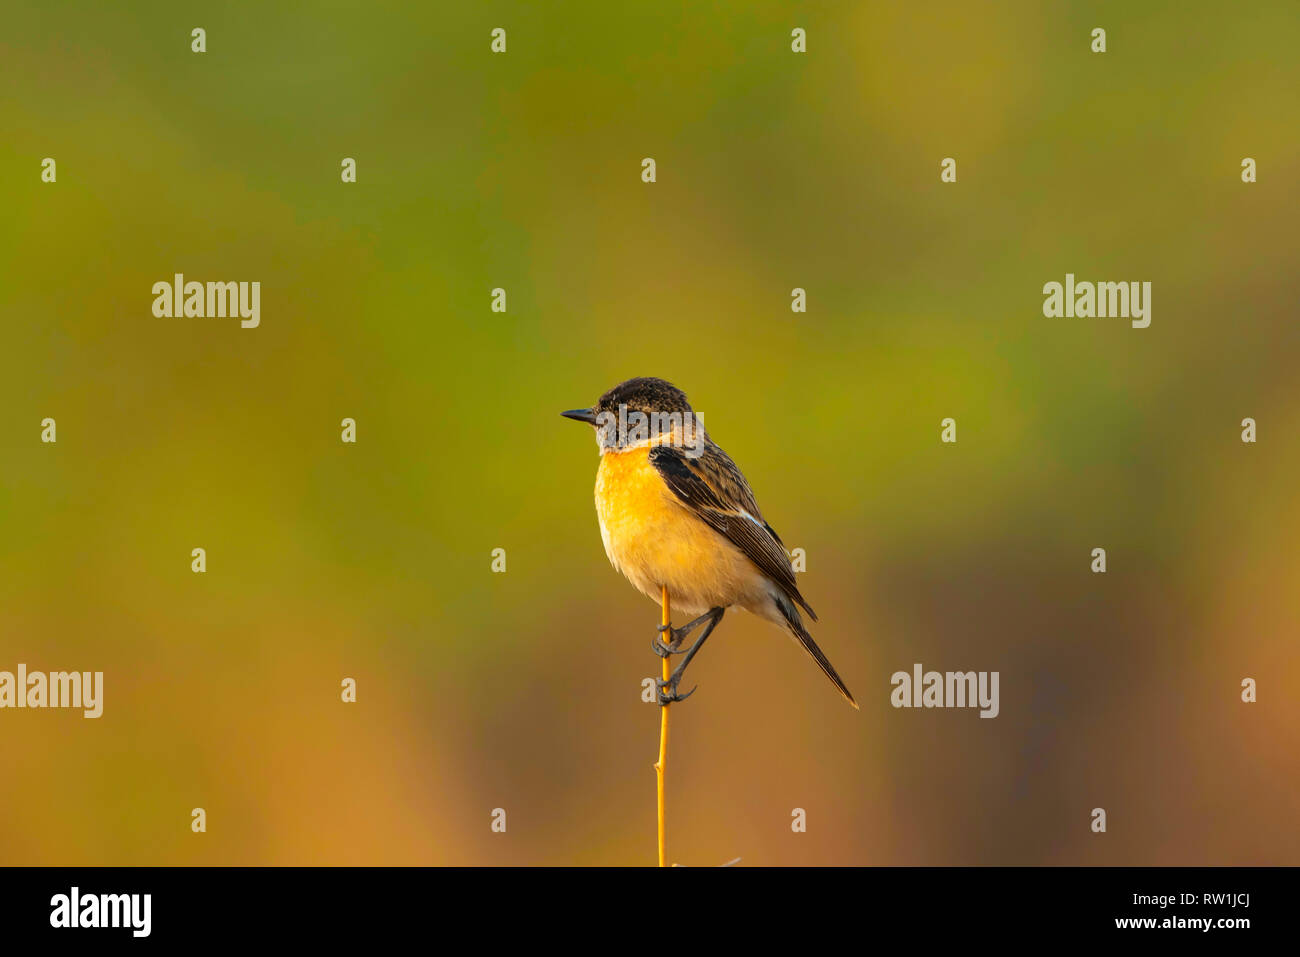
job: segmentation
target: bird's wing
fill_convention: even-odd
[[[816,621],[817,616],[798,591],[789,558],[777,533],[763,520],[752,492],[736,464],[721,448],[709,442],[701,454],[693,458],[677,448],[660,444],[650,450],[649,460],[681,502],[734,545]]]

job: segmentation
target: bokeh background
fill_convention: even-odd
[[[800,586],[822,617],[814,633],[863,704],[853,713],[788,638],[741,613],[731,615],[691,668],[700,692],[675,711],[669,774],[670,858],[683,864],[1300,864],[1300,597],[1300,342],[1296,317],[1300,19],[1293,3],[593,3],[9,3],[0,59],[0,669],[103,670],[106,712],[0,712],[0,864],[653,864],[658,709],[639,700],[658,612],[607,565],[591,501],[597,455],[590,432],[557,416],[630,375],[662,375],[686,389],[716,438],[744,467],[773,526],[808,558]],[[912,667],[1001,672],[1001,714],[891,709],[889,675]],[[151,284],[181,271],[190,279],[261,281],[262,324],[153,318]],[[1153,323],[1043,318],[1041,286],[1069,271],[1082,279],[1152,281]],[[943,417],[957,418],[958,444],[939,444]],[[342,417],[358,420],[358,444],[340,443]],[[340,703],[342,677],[358,679],[358,703]],[[39,443],[44,416],[58,420],[57,445]],[[489,31],[507,29],[508,53],[491,55]],[[339,182],[342,157],[358,160],[357,184]],[[807,315],[789,311],[793,287],[808,289]],[[1108,29],[1108,53],[1089,52],[1094,26]],[[1090,833],[1091,808],[1107,809],[1108,833]],[[1259,443],[1239,441],[1244,416],[1258,420]],[[39,182],[44,156],[57,159],[58,184]],[[208,833],[190,833],[192,807],[207,809]],[[508,313],[489,311],[491,288],[507,289]],[[1108,574],[1088,570],[1096,546],[1108,548]],[[1259,183],[1240,182],[1244,156],[1258,160]],[[958,183],[939,182],[945,156],[958,159]],[[190,572],[193,547],[207,548],[208,573]],[[1246,676],[1258,680],[1258,704],[1238,700]],[[189,51],[193,27],[207,29],[207,54]],[[658,183],[640,182],[644,156],[657,159]],[[808,54],[790,52],[795,26],[807,29]],[[807,810],[808,833],[791,833],[794,807]],[[489,830],[495,807],[507,809],[507,833]]]

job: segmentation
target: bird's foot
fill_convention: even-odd
[[[683,701],[695,692],[699,686],[684,694],[679,694],[677,690],[681,675],[675,672],[669,679],[655,679],[657,690],[658,702],[661,707],[676,702]]]
[[[660,635],[667,632],[671,635],[671,639],[666,645],[657,634],[652,640],[652,651],[661,658],[666,658],[673,654],[685,653],[688,649],[681,646],[688,633],[686,628],[674,629],[669,625],[662,625],[657,629]]]
[[[684,641],[698,626],[706,622],[710,622],[710,629],[721,616],[721,609],[713,609],[678,628],[673,628],[669,625],[661,625],[657,628],[660,636],[666,632],[671,636],[669,641],[665,644],[658,635],[652,641],[652,649],[660,658],[665,658],[672,654],[684,653],[690,649],[682,647]]]

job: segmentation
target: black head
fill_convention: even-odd
[[[629,379],[609,390],[591,408],[566,411],[562,415],[595,426],[598,445],[602,452],[620,452],[645,446],[668,443],[685,448],[693,458],[704,449],[708,441],[707,433],[682,391],[663,379],[647,377]]]
[[[601,396],[595,407],[596,412],[611,412],[617,414],[621,404],[629,411],[639,411],[645,413],[686,413],[692,411],[685,393],[665,380],[652,377],[638,377],[626,381],[614,387]]]
[[[652,377],[638,377],[623,382],[604,393],[593,407],[586,409],[577,409],[560,413],[564,416],[593,425],[597,425],[597,417],[602,413],[609,413],[618,417],[621,405],[627,412],[641,412],[648,416],[654,414],[691,413],[692,409],[685,394],[666,380]]]

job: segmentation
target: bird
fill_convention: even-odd
[[[658,656],[685,655],[667,679],[656,679],[661,706],[690,697],[678,691],[682,674],[730,607],[736,606],[783,629],[809,654],[842,695],[856,710],[858,703],[804,624],[800,608],[815,622],[818,617],[798,589],[789,556],[779,535],[764,519],[746,478],[731,457],[713,441],[682,390],[662,378],[636,377],[608,389],[592,407],[563,411],[561,416],[594,426],[600,457],[595,486],[595,505],[603,544],[611,565],[642,593],[659,603],[665,588],[672,607],[697,617],[679,628],[663,625],[651,644]],[[701,624],[705,630],[688,648],[684,640]]]

